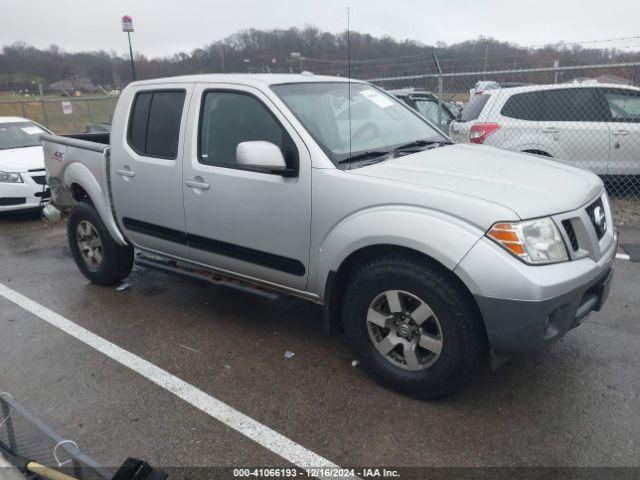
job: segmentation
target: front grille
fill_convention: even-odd
[[[601,198],[599,198],[585,209],[588,215],[592,225],[597,235],[597,238],[600,239],[603,237],[606,231],[606,216],[604,207]]]
[[[579,248],[579,246],[576,234],[572,224],[570,220],[562,220],[562,224],[565,230],[571,245],[573,251],[577,251]]]
[[[26,198],[14,197],[12,198],[7,197],[3,198],[0,198],[0,206],[12,206],[26,204]]]
[[[40,185],[46,185],[46,177],[45,175],[37,176],[32,175],[32,177],[31,177],[34,181],[36,183]]]

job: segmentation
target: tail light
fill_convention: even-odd
[[[498,124],[492,123],[479,123],[471,126],[470,133],[470,143],[483,144],[487,137],[502,127]]]

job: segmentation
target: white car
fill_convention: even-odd
[[[477,95],[481,95],[486,91],[500,88],[500,84],[496,81],[478,81],[470,91],[469,90],[470,96],[470,100],[474,98]]]
[[[50,195],[46,180],[46,173],[44,163],[43,150],[40,140],[40,133],[50,133],[46,128],[28,119],[17,117],[0,117],[0,212],[38,208],[49,199]]]
[[[490,90],[474,97],[463,110],[459,118],[450,125],[450,137],[459,143],[475,143],[495,146],[509,150],[533,153],[553,158],[572,165],[588,169],[600,175],[640,175],[640,88],[628,86],[612,85],[559,84],[555,85],[542,85]]]

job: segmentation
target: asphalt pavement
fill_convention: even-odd
[[[476,467],[503,466],[640,467],[640,264],[618,258],[610,299],[603,309],[549,350],[511,360],[494,373],[486,367],[462,392],[431,403],[410,398],[380,387],[361,369],[356,367],[342,337],[330,337],[323,331],[320,307],[294,298],[275,303],[250,294],[136,268],[125,291],[91,285],[78,271],[70,255],[63,223],[47,224],[36,214],[0,216],[0,283],[121,348],[145,360],[339,466],[443,466]],[[105,466],[117,466],[128,456],[140,457],[160,467],[222,466],[227,467],[286,466],[291,464],[257,442],[0,295],[0,387],[65,438],[73,438],[86,453]],[[623,241],[640,243],[640,231],[622,230]]]

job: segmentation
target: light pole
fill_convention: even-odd
[[[299,71],[301,74],[303,70],[303,66],[302,62],[304,58],[303,58],[301,53],[299,52],[291,52],[290,55],[292,63],[297,61],[299,66]]]
[[[121,18],[122,27],[122,31],[127,33],[129,46],[130,59],[132,76],[132,80],[136,82],[136,76],[135,67],[132,49],[131,40],[130,34],[134,31],[133,26],[133,22],[131,16],[126,15]]]

